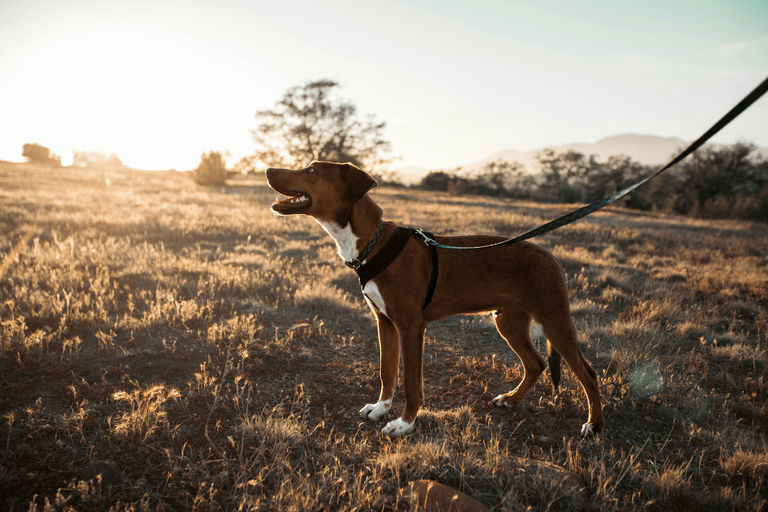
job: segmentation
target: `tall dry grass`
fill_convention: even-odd
[[[606,436],[591,442],[576,438],[587,408],[577,383],[567,369],[559,396],[538,385],[520,409],[496,410],[488,402],[522,376],[519,364],[486,316],[460,317],[434,323],[428,328],[425,356],[426,407],[412,436],[392,441],[358,418],[356,411],[378,394],[376,330],[352,273],[338,261],[331,239],[309,218],[274,218],[267,209],[272,197],[260,178],[240,178],[217,190],[202,190],[178,173],[108,172],[4,165],[0,167],[0,449],[0,504],[7,510],[197,509],[330,510],[411,509],[407,497],[399,492],[409,481],[425,478],[451,485],[497,510],[615,510],[761,509],[768,506],[766,366],[768,359],[768,229],[765,224],[695,220],[614,209],[538,239],[561,259],[568,273],[574,317],[583,347],[599,374],[608,425]],[[373,192],[390,219],[440,232],[517,233],[572,207],[386,189]],[[398,391],[392,418],[404,400]]]

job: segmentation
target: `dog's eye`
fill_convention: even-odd
[[[306,170],[307,173],[311,173],[310,174],[315,172],[314,168],[311,167]]]

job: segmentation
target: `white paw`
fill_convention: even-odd
[[[388,422],[386,426],[382,429],[382,433],[391,437],[398,437],[406,434],[412,431],[414,427],[414,423],[409,423],[399,418]]]
[[[581,434],[581,436],[585,438],[590,437],[594,437],[596,434],[595,430],[593,425],[589,423],[586,423],[582,425]]]
[[[497,406],[498,407],[510,407],[512,404],[507,401],[505,396],[502,394],[503,395],[499,395],[492,400],[493,405]]]
[[[377,422],[388,412],[392,404],[392,400],[387,400],[383,401],[380,401],[374,404],[366,404],[359,412],[362,417],[372,422]]]

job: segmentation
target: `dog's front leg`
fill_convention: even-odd
[[[388,412],[392,405],[392,401],[396,385],[399,364],[400,348],[397,331],[392,321],[381,313],[377,311],[377,320],[380,349],[380,375],[381,389],[378,402],[374,404],[368,404],[359,411],[362,417],[376,423]]]
[[[406,399],[405,408],[401,417],[391,421],[382,429],[383,433],[393,437],[401,436],[412,431],[416,417],[423,401],[422,361],[423,353],[423,338],[426,325],[422,322],[410,325],[406,324],[398,324],[397,328],[399,335],[400,346],[403,356],[404,380]]]

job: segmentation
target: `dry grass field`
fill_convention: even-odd
[[[259,177],[236,178],[224,189],[199,188],[182,173],[103,172],[0,163],[0,510],[411,510],[413,506],[401,491],[411,480],[432,479],[461,490],[495,510],[760,510],[768,507],[768,225],[662,216],[614,208],[535,240],[559,256],[568,273],[573,313],[583,348],[599,374],[607,422],[606,435],[593,441],[577,438],[586,414],[585,398],[567,367],[558,397],[544,378],[519,409],[495,410],[489,400],[514,386],[522,369],[486,315],[451,318],[429,325],[425,353],[425,407],[411,436],[390,441],[356,412],[378,396],[378,350],[374,321],[359,292],[355,274],[340,262],[331,239],[310,218],[277,218],[268,211],[274,195]],[[519,233],[574,207],[383,188],[372,191],[389,219],[439,232]],[[404,401],[400,390],[388,419],[399,413]]]

